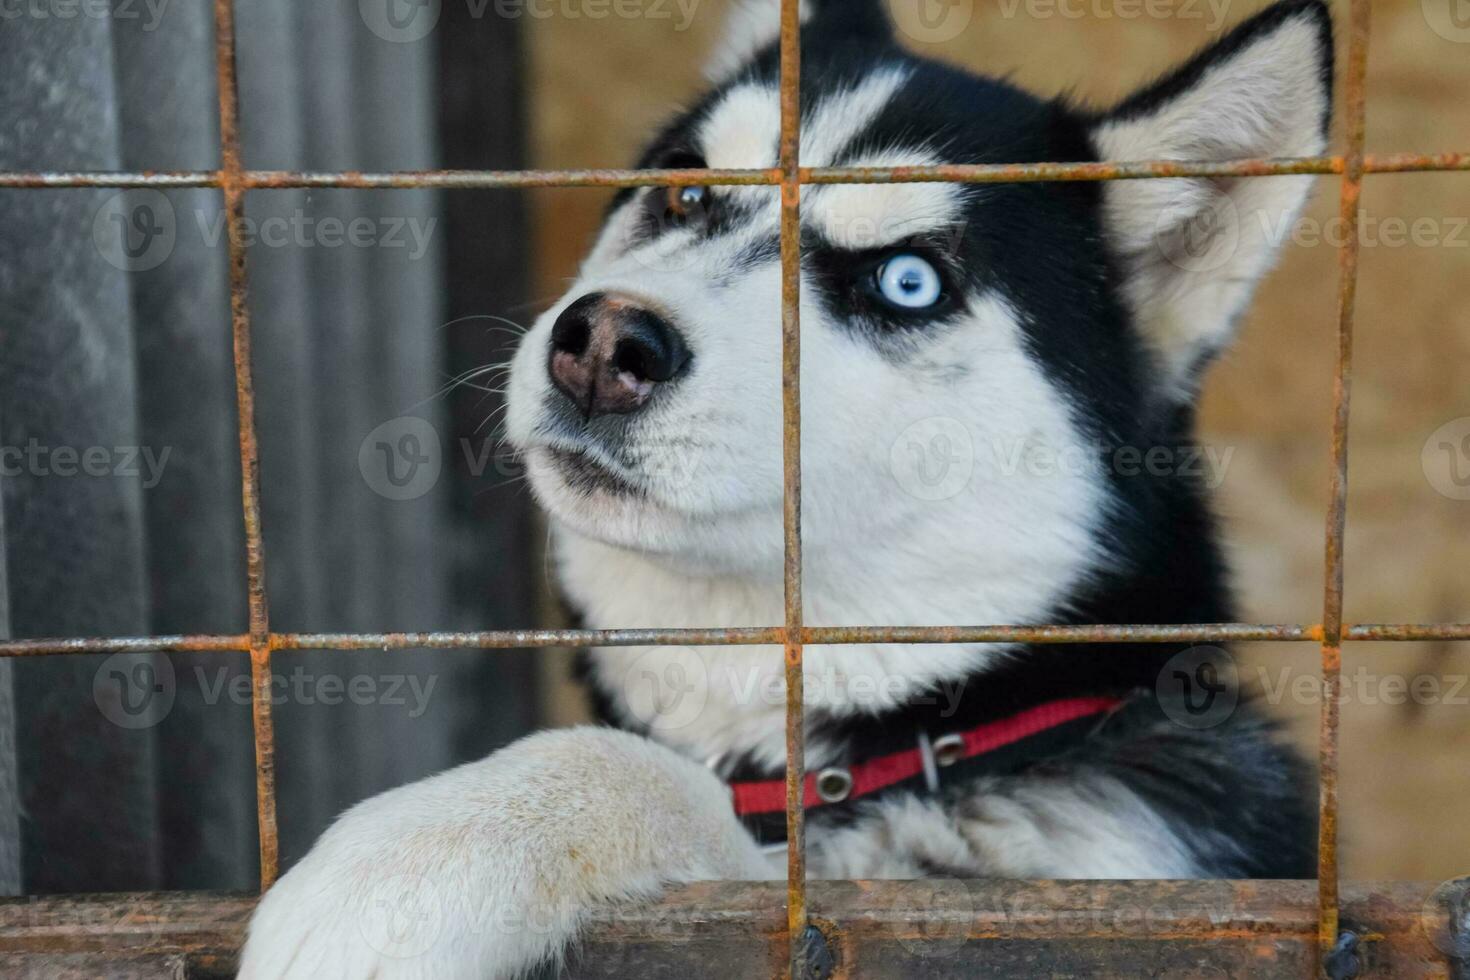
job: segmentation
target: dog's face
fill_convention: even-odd
[[[1102,558],[1098,532],[1120,494],[1099,450],[1156,439],[1192,396],[1200,369],[1221,346],[1273,253],[1270,231],[1301,208],[1310,177],[1250,181],[1160,180],[1114,183],[809,185],[802,188],[801,364],[803,507],[809,574],[841,550],[897,554],[945,548],[972,556],[968,571],[1018,595],[996,614],[1032,615]],[[778,572],[783,538],[779,193],[777,187],[640,188],[620,194],[574,286],[525,335],[512,366],[508,435],[526,458],[537,498],[572,533],[714,571]],[[1330,31],[1322,7],[1299,3],[1274,8],[1167,79],[1107,113],[1090,114],[903,53],[875,12],[819,11],[803,27],[801,164],[808,167],[1314,155],[1322,150],[1330,96]],[[777,164],[779,117],[775,48],[747,35],[729,43],[755,54],[724,72],[714,90],[655,139],[642,166],[770,169]]]

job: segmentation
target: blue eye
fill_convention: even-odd
[[[877,269],[876,278],[878,290],[884,299],[897,306],[913,309],[931,307],[942,298],[942,284],[939,274],[930,263],[914,254],[904,253],[891,257]]]

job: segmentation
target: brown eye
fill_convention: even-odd
[[[679,224],[702,220],[708,209],[710,198],[709,188],[699,186],[678,186],[665,189],[665,205],[667,214]]]

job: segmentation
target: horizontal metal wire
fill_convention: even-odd
[[[807,645],[1003,643],[1076,644],[1201,642],[1322,642],[1324,633],[1321,625],[1227,623],[1223,624],[1192,624],[1044,626],[805,627],[801,641]],[[470,632],[316,633],[274,633],[269,636],[270,650],[522,649],[555,647],[714,646],[781,644],[786,637],[783,626],[719,629],[502,630]],[[247,634],[198,634],[118,637],[73,637],[0,640],[0,657],[137,652],[247,652],[252,648]],[[1358,642],[1470,641],[1470,623],[1364,624],[1345,627],[1344,640]]]
[[[939,182],[983,183],[1095,181],[1187,177],[1244,177],[1342,174],[1346,165],[1342,156],[1212,161],[1162,161],[1039,163],[850,168],[799,168],[800,183],[812,184]],[[626,187],[668,185],[779,185],[782,172],[777,168],[763,169],[580,169],[558,170],[439,170],[386,172],[251,170],[242,172],[234,184],[250,189],[333,188],[362,189],[426,188],[471,189],[553,187]],[[0,171],[0,188],[150,188],[221,187],[232,180],[227,171]],[[1470,171],[1470,153],[1447,152],[1432,154],[1400,153],[1365,157],[1364,173]]]

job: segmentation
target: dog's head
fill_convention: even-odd
[[[1310,176],[1255,179],[1174,179],[1087,183],[804,185],[800,284],[803,507],[809,574],[842,548],[932,555],[935,546],[970,556],[967,571],[995,586],[998,622],[1034,614],[1102,557],[1098,530],[1119,498],[1100,447],[1146,444],[1169,431],[1193,397],[1201,369],[1222,346],[1308,192]],[[561,526],[581,536],[719,571],[779,570],[782,541],[781,303],[777,187],[636,188],[619,194],[574,286],[525,335],[512,366],[508,434],[526,455],[535,493]],[[802,30],[801,163],[807,167],[1313,156],[1323,151],[1330,112],[1332,46],[1329,14],[1317,0],[1291,0],[1268,9],[1165,78],[1106,111],[1086,111],[917,57],[900,48],[877,5],[829,3],[807,17]],[[640,164],[652,167],[770,168],[777,164],[779,120],[775,5],[742,8],[717,66],[713,90],[656,137]]]

